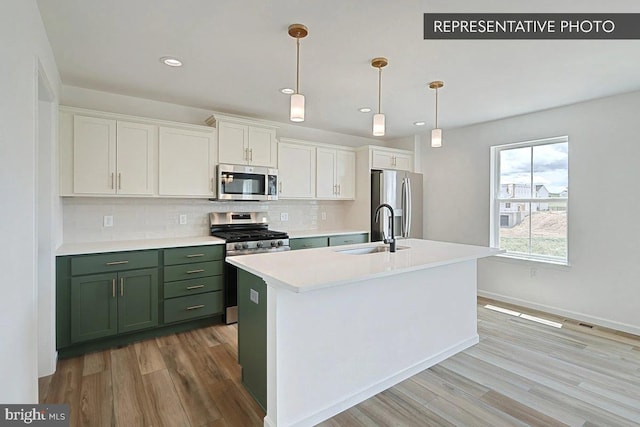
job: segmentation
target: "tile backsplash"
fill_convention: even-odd
[[[208,212],[226,212],[263,211],[269,214],[269,228],[289,232],[303,230],[328,230],[344,228],[351,201],[324,201],[282,200],[271,202],[215,202],[198,199],[157,199],[135,198],[81,198],[63,198],[63,243],[71,243],[175,237],[205,236],[209,234]],[[112,227],[103,227],[104,216],[113,216],[113,223]],[[186,215],[187,224],[180,224],[180,215]],[[287,213],[288,221],[281,221],[281,213]],[[327,218],[323,220],[323,212]]]

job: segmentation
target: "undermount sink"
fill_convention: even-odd
[[[369,254],[386,252],[390,252],[388,245],[378,245],[380,246],[367,247],[363,247],[359,248],[338,250],[334,251],[340,253],[356,255]],[[396,251],[408,249],[408,246],[397,246]]]

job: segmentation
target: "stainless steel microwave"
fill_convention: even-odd
[[[219,200],[234,200],[253,201],[278,200],[278,170],[272,168],[253,166],[239,165],[219,164],[217,177],[218,187],[217,195]]]

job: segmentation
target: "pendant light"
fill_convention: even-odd
[[[373,136],[384,136],[385,132],[385,115],[381,113],[381,82],[382,68],[388,65],[388,60],[383,57],[379,57],[372,59],[371,66],[378,69],[379,73],[378,78],[378,113],[373,115]]]
[[[292,94],[290,100],[290,120],[294,122],[303,122],[305,118],[305,96],[299,93],[299,76],[300,54],[300,39],[305,37],[308,35],[308,31],[307,27],[301,24],[293,24],[288,27],[288,34],[296,39],[297,54],[296,57],[296,86],[295,93]]]
[[[438,90],[444,86],[444,81],[433,81],[429,83],[429,89],[435,89],[436,93],[435,102],[435,128],[431,132],[431,147],[437,148],[442,146],[442,129],[438,128]]]

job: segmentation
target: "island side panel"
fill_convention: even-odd
[[[281,289],[270,289],[267,339],[269,368],[276,371],[268,374],[268,410],[265,425],[313,425],[344,410],[478,342],[476,303],[476,260],[410,272],[303,293],[296,293]]]

